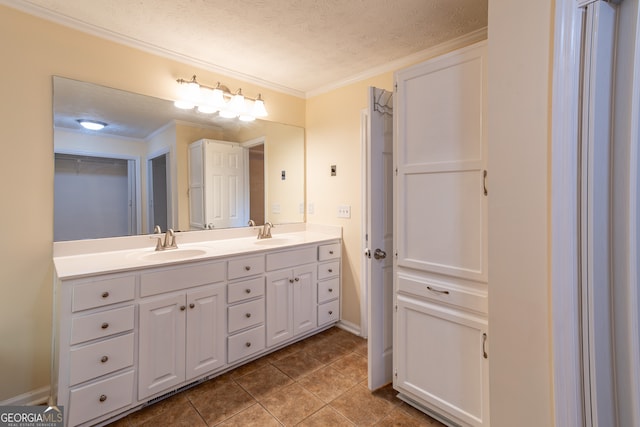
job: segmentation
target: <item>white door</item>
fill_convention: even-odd
[[[246,225],[245,210],[245,156],[244,149],[236,144],[213,141],[206,141],[204,170],[205,178],[205,224],[210,228],[225,228],[242,226]]]
[[[151,300],[139,304],[139,359],[146,362],[140,365],[139,376],[139,385],[138,398],[143,399],[181,383],[185,381],[185,330],[186,326],[185,303],[185,294]]]
[[[369,104],[366,136],[366,229],[365,233],[366,241],[365,263],[367,283],[368,343],[368,386],[372,391],[392,382],[393,280],[393,264],[392,260],[393,240],[393,131],[391,100],[391,93],[381,89],[369,87]]]
[[[226,343],[226,298],[225,293],[226,285],[213,285],[206,288],[188,292],[187,297],[186,366],[186,380],[191,379],[225,365]]]
[[[267,274],[266,305],[267,317],[266,321],[267,335],[267,347],[271,346],[287,340],[293,336],[293,294],[291,285],[294,280],[290,269]]]
[[[293,276],[293,324],[294,328],[293,332],[294,336],[314,329],[317,325],[317,302],[316,264],[307,266],[294,269]]]

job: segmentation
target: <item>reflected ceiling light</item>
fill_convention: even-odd
[[[268,114],[260,93],[256,99],[243,96],[241,88],[234,94],[225,86],[219,83],[214,87],[205,86],[197,82],[195,74],[190,80],[178,79],[178,98],[173,104],[178,108],[187,109],[191,109],[196,107],[199,112],[207,114],[212,114],[217,111],[220,117],[229,118],[238,118],[243,121],[253,121],[257,117],[266,117]]]
[[[107,126],[107,123],[102,122],[93,120],[82,119],[78,119],[77,122],[84,128],[90,130],[100,130]]]

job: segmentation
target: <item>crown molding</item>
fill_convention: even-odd
[[[352,76],[340,81],[306,92],[306,98],[308,99],[339,88],[346,86],[389,72],[396,71],[403,68],[452,51],[487,39],[487,26],[479,29],[416,53],[384,64],[370,69],[366,71]]]
[[[239,72],[205,61],[129,37],[58,13],[26,1],[14,0],[0,0],[0,4],[72,29],[152,54],[223,75],[230,78],[236,79],[282,93],[300,98],[305,98],[305,92]]]

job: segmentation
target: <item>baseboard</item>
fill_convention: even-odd
[[[361,331],[360,326],[350,322],[344,320],[340,320],[340,322],[336,326],[340,328],[356,335],[361,336]]]
[[[0,402],[0,406],[20,406],[41,405],[45,405],[49,398],[50,390],[50,386],[45,386],[38,389],[27,392]]]

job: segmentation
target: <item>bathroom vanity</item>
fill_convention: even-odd
[[[233,231],[185,233],[177,234],[178,249],[156,252],[148,236],[102,239],[109,250],[90,252],[87,247],[101,242],[79,243],[77,247],[68,241],[55,251],[54,263],[56,268],[52,404],[63,405],[68,426],[102,424],[170,395],[176,391],[213,377],[332,326],[339,320],[340,306],[341,236],[339,228],[306,226],[302,223],[291,232],[275,234],[273,238],[259,240],[254,237],[234,237]],[[121,249],[124,240],[138,247]]]

